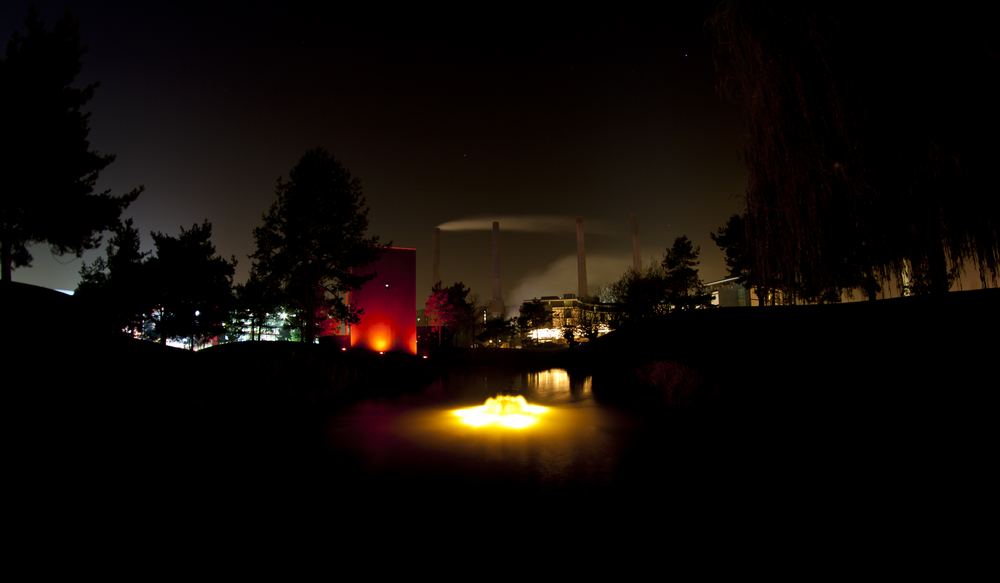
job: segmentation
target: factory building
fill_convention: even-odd
[[[417,354],[416,320],[413,307],[416,294],[416,249],[387,248],[377,261],[358,270],[359,274],[366,275],[374,272],[377,276],[363,285],[361,289],[351,293],[349,301],[363,311],[360,324],[350,326],[350,347],[362,348],[380,352],[403,352],[411,354]]]
[[[748,307],[752,305],[756,306],[759,302],[756,296],[751,297],[751,293],[741,284],[736,281],[740,278],[734,277],[706,283],[704,288],[705,292],[712,295],[711,305],[721,307]]]

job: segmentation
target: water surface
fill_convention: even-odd
[[[591,377],[572,378],[561,368],[535,373],[513,373],[495,369],[447,374],[420,392],[397,399],[369,400],[329,418],[324,435],[330,463],[346,469],[343,478],[367,492],[418,492],[433,495],[447,490],[449,496],[481,498],[509,495],[591,500],[621,489],[650,491],[670,469],[657,430],[632,415],[608,406],[593,397]],[[538,423],[518,430],[494,424],[476,427],[465,424],[455,410],[480,405],[503,389],[523,395],[529,404],[545,406],[549,411],[538,416]]]

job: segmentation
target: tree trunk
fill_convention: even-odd
[[[310,344],[314,343],[315,335],[315,316],[313,307],[310,303],[308,307],[307,312],[305,331],[303,335],[303,341]]]
[[[950,288],[948,275],[947,262],[943,246],[939,241],[929,247],[928,257],[929,269],[928,277],[930,286],[930,292],[935,294],[940,293],[947,293]]]
[[[877,295],[880,289],[880,288],[873,274],[870,271],[865,273],[864,280],[864,289],[869,301],[873,302],[877,300]]]

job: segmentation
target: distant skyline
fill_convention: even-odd
[[[255,244],[251,232],[273,201],[276,178],[286,175],[308,148],[322,145],[361,181],[370,209],[370,235],[417,251],[417,306],[422,306],[431,286],[431,240],[433,228],[442,226],[442,278],[445,286],[461,280],[484,302],[491,296],[490,232],[460,221],[500,222],[503,297],[509,307],[532,297],[576,292],[575,216],[585,221],[589,292],[615,280],[632,264],[629,215],[638,214],[643,261],[659,260],[676,236],[687,235],[701,250],[700,275],[706,282],[726,276],[722,253],[708,236],[741,209],[747,174],[737,155],[743,128],[736,110],[715,93],[716,78],[702,24],[713,13],[714,2],[615,17],[554,14],[552,19],[514,15],[453,27],[434,14],[400,15],[394,20],[327,7],[289,7],[268,1],[216,7],[182,3],[155,8],[131,3],[34,2],[48,29],[67,8],[80,22],[81,38],[89,46],[77,84],[101,83],[89,105],[92,149],[118,157],[101,175],[97,186],[119,196],[141,184],[147,189],[123,216],[133,218],[146,250],[152,249],[151,230],[173,235],[208,218],[219,255],[238,259],[235,282],[245,282]],[[14,270],[13,280],[60,289],[74,289],[82,261],[69,256],[53,258],[45,246],[35,246],[33,267]],[[28,4],[0,7],[0,31],[6,40],[23,26]],[[86,253],[87,263],[105,251]],[[541,227],[520,229],[530,219]]]

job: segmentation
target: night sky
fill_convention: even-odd
[[[157,8],[137,3],[35,2],[49,30],[66,8],[80,21],[82,41],[89,46],[77,84],[101,82],[89,105],[92,149],[118,157],[100,176],[97,188],[121,195],[141,184],[147,189],[123,216],[133,218],[147,249],[152,249],[151,230],[173,235],[208,218],[219,255],[237,257],[236,283],[245,281],[255,244],[251,232],[275,198],[274,187],[309,147],[324,146],[361,181],[370,209],[370,233],[395,246],[417,248],[417,303],[421,307],[431,286],[432,228],[442,225],[442,279],[446,285],[461,280],[486,302],[491,294],[490,222],[500,220],[503,297],[511,308],[531,297],[577,292],[575,216],[584,217],[590,292],[618,278],[631,263],[630,214],[638,214],[643,259],[660,259],[675,237],[687,234],[701,249],[700,275],[705,282],[726,277],[722,254],[708,236],[741,208],[747,175],[738,153],[743,128],[736,109],[717,96],[715,74],[703,23],[715,9],[712,1],[646,13],[485,13],[480,6],[467,14],[375,11],[364,13],[336,7],[288,7],[275,2],[247,2],[211,7],[180,2]],[[43,245],[32,248],[33,267],[14,270],[14,280],[63,290],[76,288],[81,259],[54,256]],[[0,30],[6,42],[15,29],[22,31],[28,5],[9,1],[0,8]],[[449,225],[481,226],[483,230],[447,230]],[[83,256],[89,262],[104,249]]]

